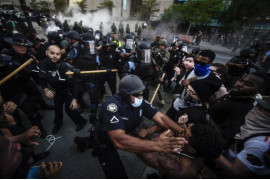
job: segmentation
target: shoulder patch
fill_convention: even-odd
[[[109,121],[112,123],[118,123],[119,121],[119,119],[114,116],[113,116],[111,120]]]
[[[114,113],[114,112],[118,111],[116,110],[118,109],[116,104],[115,103],[111,103],[107,106],[107,110]]]
[[[152,109],[155,109],[155,107],[146,100],[144,100],[145,102],[146,103],[150,105]]]

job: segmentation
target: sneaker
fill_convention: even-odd
[[[76,129],[74,130],[79,131],[83,129],[87,122],[85,120],[83,123],[79,123],[76,128]]]
[[[165,105],[165,101],[164,100],[160,100],[160,104]]]
[[[61,126],[57,125],[55,125],[52,131],[52,135],[53,134],[59,133],[58,132]]]

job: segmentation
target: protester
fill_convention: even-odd
[[[269,177],[270,173],[270,166],[266,164],[267,158],[264,156],[265,152],[269,151],[269,147],[270,141],[269,137],[270,123],[270,97],[260,99],[256,99],[258,105],[252,108],[245,117],[245,124],[241,126],[240,133],[235,136],[234,148],[229,148],[226,158],[222,155],[216,160],[217,164],[221,166],[226,175],[231,178],[265,178]]]

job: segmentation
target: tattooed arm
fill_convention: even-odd
[[[168,154],[156,152],[152,153],[145,153],[137,154],[147,165],[155,169],[156,169],[166,175],[166,178],[197,178],[199,171],[199,167],[203,163],[197,162],[202,160],[201,159],[193,160],[191,160],[187,158],[177,154]]]

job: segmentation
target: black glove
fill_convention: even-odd
[[[108,71],[106,72],[111,72],[111,69],[109,68],[105,69]]]
[[[73,69],[74,73],[75,78],[76,77],[80,77],[81,73],[80,75],[80,69],[79,68],[75,68]]]

